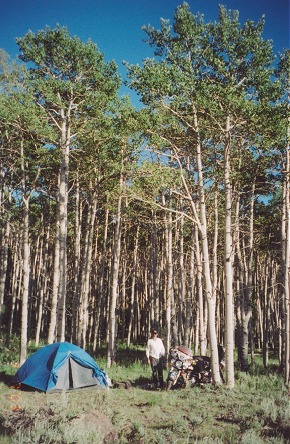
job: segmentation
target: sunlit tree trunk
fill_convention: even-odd
[[[198,119],[196,109],[194,112],[194,124],[197,136],[196,155],[198,179],[198,188],[200,204],[200,230],[203,260],[203,273],[205,285],[205,291],[208,308],[208,318],[209,336],[210,346],[211,364],[213,379],[216,384],[220,384],[221,382],[219,367],[219,361],[218,354],[216,329],[215,318],[215,312],[216,304],[215,293],[213,290],[211,278],[211,272],[208,241],[206,206],[204,185],[201,149],[201,141],[199,135]]]
[[[188,283],[186,287],[186,292],[185,313],[184,342],[185,346],[191,347],[191,329],[193,326],[193,306],[192,308],[195,292],[195,280],[196,276],[195,269],[195,249],[193,245],[190,250],[189,263],[189,272]],[[194,235],[194,231],[192,228],[191,234],[192,239]],[[196,346],[195,349],[196,351]]]
[[[173,268],[172,245],[172,229],[173,231],[172,222],[172,215],[170,211],[165,217],[165,236],[166,258],[166,275],[167,279],[166,284],[166,312],[165,319],[166,319],[165,328],[166,331],[165,344],[164,344],[167,355],[171,346],[171,338],[173,339],[175,347],[177,344],[177,337],[172,335],[172,322],[173,314],[172,314],[173,294],[174,290],[173,285]],[[165,207],[165,199],[163,194],[163,204]],[[169,200],[169,206],[171,203]]]
[[[6,346],[9,347],[12,333],[13,326],[14,314],[18,292],[20,287],[17,283],[22,282],[21,274],[22,270],[21,265],[21,252],[19,246],[19,236],[20,235],[16,234],[16,239],[13,239],[14,247],[13,270],[12,280],[10,289],[11,295],[11,304],[7,329],[6,340]]]
[[[281,101],[279,101],[280,117],[285,126],[280,139],[285,139],[285,149],[283,153],[282,165],[283,165],[282,171],[283,175],[282,186],[282,206],[281,241],[282,245],[281,252],[281,273],[280,282],[283,289],[282,296],[280,303],[282,337],[281,352],[281,368],[284,374],[284,380],[286,385],[290,386],[290,74],[290,52],[287,48],[280,56],[277,72],[277,76],[281,84]]]
[[[217,186],[214,193],[214,220],[213,224],[214,228],[213,239],[212,253],[213,259],[213,263],[212,267],[213,269],[212,273],[213,279],[212,277],[213,283],[213,292],[215,300],[217,300],[217,291],[219,287],[218,276],[218,244],[219,220],[218,197]],[[220,318],[218,310],[220,303],[220,297],[218,301],[218,306],[216,306],[216,327],[217,331],[220,330]],[[207,312],[205,318],[205,328],[207,328]],[[217,337],[219,341],[219,336],[217,333]]]
[[[35,279],[37,274],[36,284],[36,288],[39,288],[39,297],[37,303],[37,318],[35,338],[35,344],[37,348],[39,344],[42,323],[43,313],[44,293],[45,289],[43,276],[45,272],[44,269],[43,245],[44,240],[40,238],[40,243],[39,248],[36,249],[36,254],[35,258],[37,262],[37,273],[35,269]]]
[[[156,211],[152,210],[152,228],[150,234],[150,285],[150,290],[149,294],[151,310],[155,310],[155,315],[153,311],[151,319],[157,318],[160,326],[160,303],[158,283],[158,255],[157,232],[157,224]]]
[[[28,305],[29,289],[30,267],[30,253],[29,236],[28,232],[29,228],[29,216],[28,203],[26,200],[23,207],[23,279],[22,302],[21,320],[20,351],[20,366],[25,362],[27,356],[28,320]]]
[[[263,340],[262,344],[263,364],[266,369],[268,367],[269,355],[268,343],[269,327],[269,287],[271,287],[271,283],[269,277],[269,272],[271,275],[271,266],[270,268],[269,263],[268,261],[266,265],[265,276],[265,285],[264,290],[262,295],[261,295],[263,299],[263,311],[262,315],[263,319]]]
[[[95,226],[95,222],[97,203],[97,198],[94,192],[91,199],[88,210],[87,223],[87,228],[85,238],[85,242],[83,246],[83,260],[82,262],[83,266],[81,282],[82,283],[81,290],[80,322],[81,326],[81,344],[82,348],[86,349],[86,339],[88,323],[88,306],[90,286],[90,279],[92,260],[93,242]]]
[[[233,293],[233,269],[232,265],[233,259],[232,232],[232,225],[231,221],[232,215],[232,192],[230,176],[230,141],[229,137],[230,125],[230,120],[228,116],[226,126],[226,130],[227,138],[224,151],[224,174],[225,196],[225,254],[224,258],[225,280],[226,310],[226,329],[225,333],[226,357],[226,383],[229,388],[234,388],[234,322]]]
[[[186,343],[183,338],[185,337],[184,333],[184,321],[183,323],[184,316],[185,294],[185,285],[184,254],[184,217],[182,214],[179,219],[179,225],[177,221],[177,229],[178,237],[177,239],[179,246],[178,262],[177,264],[179,268],[177,273],[178,277],[177,287],[178,291],[177,298],[177,324],[178,344]],[[182,199],[180,203],[182,206]]]
[[[0,329],[2,322],[2,315],[4,300],[5,285],[7,272],[9,241],[11,226],[10,222],[11,212],[5,210],[3,199],[7,199],[8,203],[8,209],[11,202],[11,191],[8,192],[8,196],[5,196],[4,192],[1,188],[1,197],[0,201],[1,215],[2,220],[5,224],[3,223],[2,233],[1,239],[2,239],[1,249],[0,264]]]
[[[22,138],[20,149],[22,180],[22,192],[23,214],[23,278],[22,285],[23,285],[22,294],[21,326],[20,343],[20,366],[25,362],[27,356],[28,320],[28,305],[29,291],[30,269],[30,254],[29,231],[29,204],[30,196],[25,197],[27,192],[26,187],[26,183],[24,157],[24,141]]]
[[[195,229],[195,243],[196,261],[197,277],[196,275],[197,285],[197,293],[198,313],[198,317],[199,333],[198,337],[199,341],[199,346],[197,350],[196,346],[196,353],[199,348],[201,355],[205,355],[207,347],[207,339],[206,335],[207,329],[207,311],[204,305],[203,285],[202,280],[202,273],[203,269],[202,262],[202,256],[200,250],[198,231],[199,230]]]
[[[107,364],[108,369],[115,364],[116,358],[116,312],[118,293],[118,286],[119,268],[121,248],[121,229],[122,207],[122,195],[123,179],[121,176],[120,183],[120,195],[118,201],[116,215],[113,250],[112,261],[111,280],[110,299],[109,314],[108,337]]]
[[[290,117],[288,117],[287,134],[286,159],[285,184],[285,198],[286,226],[285,249],[285,272],[284,279],[285,277],[284,290],[286,319],[285,326],[285,363],[284,380],[286,384],[290,385]],[[288,97],[288,104],[290,101],[290,94]],[[288,113],[290,110],[288,105],[288,107]]]
[[[47,343],[50,344],[54,342],[56,336],[57,314],[57,306],[59,290],[59,283],[60,279],[59,268],[60,255],[59,232],[59,215],[57,210],[56,217],[55,227],[54,246],[54,253],[53,272],[52,293],[50,311],[50,320],[49,327]]]
[[[138,265],[137,260],[139,237],[139,235],[140,227],[138,224],[135,236],[135,243],[133,255],[132,274],[131,294],[130,305],[130,309],[129,322],[128,329],[127,346],[129,346],[130,345],[134,315],[135,308],[134,304],[135,304],[136,291],[135,284],[136,286],[137,268]]]
[[[81,284],[80,280],[81,272],[81,235],[82,213],[82,202],[80,198],[80,194],[79,175],[77,170],[76,176],[75,193],[75,213],[74,217],[75,221],[74,230],[74,265],[73,288],[73,304],[72,321],[72,325],[71,338],[73,343],[77,343],[77,336],[79,323],[78,320],[78,309],[80,296],[81,290],[80,292]]]
[[[67,116],[62,109],[61,113],[63,121],[61,131],[61,156],[60,173],[59,196],[58,202],[59,206],[59,258],[60,256],[59,265],[60,272],[59,291],[59,296],[57,308],[57,341],[62,343],[65,339],[66,315],[66,301],[67,279],[67,225],[68,187],[69,161],[70,135],[70,128],[66,120],[69,119],[69,112]]]

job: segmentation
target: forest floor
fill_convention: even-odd
[[[235,389],[228,390],[225,386],[217,387],[210,385],[179,390],[159,391],[150,389],[150,368],[138,359],[138,354],[131,352],[131,363],[120,364],[107,370],[98,359],[98,364],[107,371],[114,385],[109,389],[87,389],[51,394],[46,394],[35,391],[26,391],[10,388],[11,378],[16,370],[11,366],[0,366],[0,444],[89,444],[148,444],[235,443],[248,444],[271,443],[290,443],[290,399],[281,377],[277,372],[277,365],[272,364],[266,369],[256,366],[247,374],[236,371]]]

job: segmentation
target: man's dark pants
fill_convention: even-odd
[[[158,359],[151,357],[150,356],[150,361],[152,372],[152,376],[153,382],[158,388],[158,386],[162,388],[163,386],[163,367],[162,358]]]

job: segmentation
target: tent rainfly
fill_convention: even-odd
[[[48,345],[40,349],[29,357],[19,369],[14,377],[13,384],[21,384],[49,393],[93,386],[100,388],[106,388],[111,385],[111,381],[105,372],[101,370],[92,357],[85,351],[81,348],[73,344],[66,342],[61,342]]]

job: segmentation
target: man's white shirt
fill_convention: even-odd
[[[146,350],[146,356],[147,358],[152,357],[156,359],[160,359],[161,357],[165,355],[165,351],[163,343],[161,339],[157,337],[156,339],[152,338],[148,339]]]

